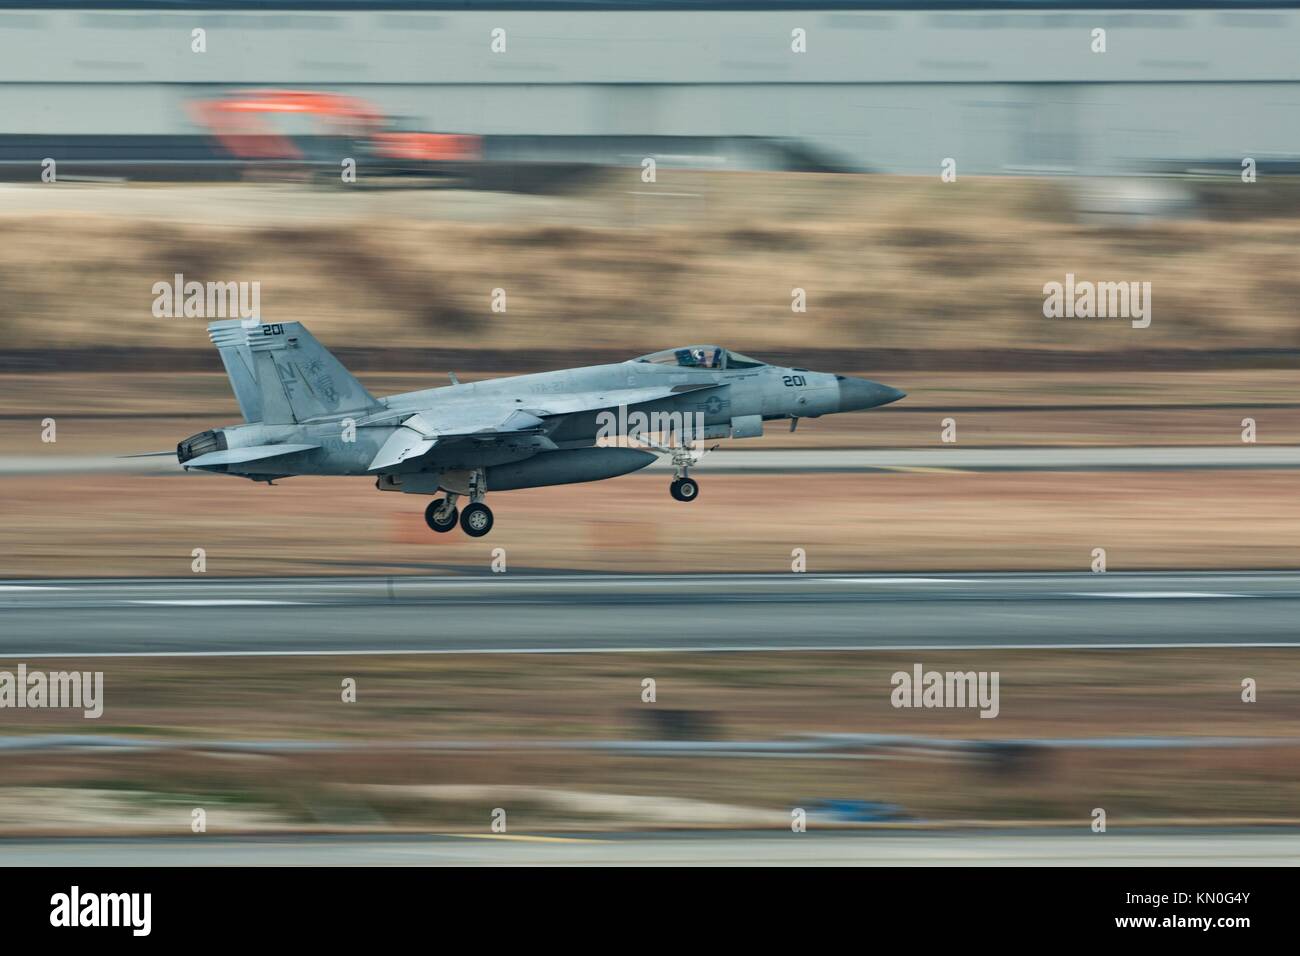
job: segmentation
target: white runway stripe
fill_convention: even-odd
[[[1120,591],[1111,592],[1064,592],[1071,596],[1131,599],[1162,599],[1245,598],[1255,596],[1241,593],[1211,592],[1153,591],[1149,592],[1133,591],[1128,592]]]
[[[875,584],[879,585],[888,584],[937,584],[960,583],[981,583],[975,579],[959,578],[914,577],[854,577],[812,578],[806,579],[810,584],[819,582],[841,584]]]
[[[230,599],[155,599],[153,600],[132,600],[126,603],[137,605],[175,606],[253,606],[302,605],[311,602],[304,602],[280,600]]]

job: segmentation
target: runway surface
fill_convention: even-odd
[[[66,656],[438,653],[550,653],[789,650],[1251,646],[1300,646],[1300,572],[1270,572],[873,575],[557,575],[512,573],[453,577],[228,578],[0,581],[0,659]]]
[[[274,865],[423,866],[671,865],[1064,866],[1296,865],[1300,860],[1300,835],[1291,830],[1233,831],[1176,830],[1091,833],[1085,825],[1077,832],[1050,831],[874,832],[755,832],[554,836],[500,835],[306,836],[246,838],[206,837],[94,839],[0,840],[0,866],[197,866]]]
[[[954,446],[912,449],[730,449],[707,453],[700,463],[701,473],[826,472],[862,472],[931,469],[978,472],[999,471],[1124,471],[1254,469],[1300,469],[1300,447],[1282,445],[1238,444],[1217,446],[981,448]],[[184,473],[173,457],[123,457],[61,455],[53,452],[44,455],[0,456],[0,475],[77,474],[103,473],[180,475]],[[651,470],[669,470],[672,464],[663,459],[651,465]]]

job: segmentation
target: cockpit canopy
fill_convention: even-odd
[[[695,368],[719,370],[726,369],[759,368],[766,364],[735,352],[711,345],[698,345],[665,350],[637,358],[635,361],[654,364],[671,365],[686,368]]]

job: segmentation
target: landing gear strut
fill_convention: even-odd
[[[469,477],[469,492],[472,503],[466,507],[460,518],[460,523],[463,531],[474,538],[486,535],[492,528],[494,521],[491,510],[484,502],[487,490],[486,476],[483,469],[476,469]]]
[[[494,522],[491,510],[483,501],[487,491],[484,471],[480,469],[471,474],[468,484],[469,503],[461,512],[455,505],[460,494],[448,491],[446,498],[436,498],[426,506],[425,519],[431,529],[440,533],[450,532],[459,524],[464,532],[473,537],[481,537],[490,531]]]
[[[698,462],[698,458],[687,448],[683,446],[672,450],[672,460],[677,475],[670,486],[670,494],[676,500],[685,502],[694,500],[698,495],[700,489],[697,481],[689,477],[689,468]]]

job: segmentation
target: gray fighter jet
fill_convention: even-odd
[[[452,385],[375,398],[299,323],[252,324],[232,319],[209,324],[209,335],[221,356],[246,424],[203,431],[179,443],[176,456],[183,467],[267,481],[298,475],[373,476],[379,490],[436,496],[424,512],[433,531],[448,532],[458,524],[470,536],[486,535],[494,519],[484,499],[488,492],[609,479],[645,468],[660,454],[670,457],[677,471],[669,492],[679,501],[695,500],[700,486],[690,474],[711,439],[759,437],[765,421],[798,419],[877,407],[904,398],[904,392],[876,382],[795,368],[776,367],[710,344],[671,349],[622,362],[461,384],[451,375]],[[470,500],[462,511],[456,505],[462,495]]]

